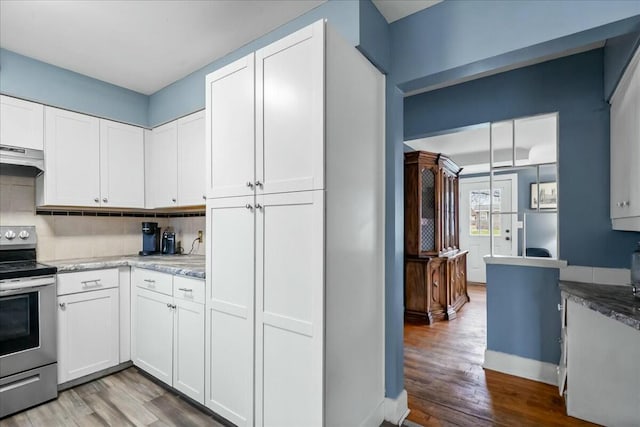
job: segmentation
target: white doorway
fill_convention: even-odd
[[[491,249],[489,228],[490,220],[489,208],[491,199],[490,193],[489,176],[484,177],[460,178],[459,185],[460,209],[460,249],[469,251],[467,258],[467,280],[471,282],[486,283],[486,270],[483,256],[491,254]],[[518,222],[517,215],[500,213],[517,212],[517,185],[518,179],[517,174],[494,175],[493,188],[493,201],[494,255],[517,256],[518,250]]]

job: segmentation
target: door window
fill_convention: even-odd
[[[490,189],[484,189],[482,190],[471,190],[469,193],[470,218],[469,223],[469,235],[473,237],[478,236],[489,236],[490,225],[489,214],[491,208],[494,214],[501,213],[502,189],[493,189],[493,200],[489,197]],[[493,236],[500,236],[501,225],[499,221],[495,221],[493,225]]]

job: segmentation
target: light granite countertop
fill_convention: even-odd
[[[622,286],[605,285],[564,281],[560,281],[559,283],[562,294],[574,302],[598,312],[605,316],[621,322],[637,330],[640,330],[640,298],[635,297],[632,293],[630,285]]]
[[[146,256],[130,255],[128,256],[119,256],[88,258],[82,258],[65,260],[45,261],[44,263],[58,268],[58,273],[63,273],[87,270],[103,269],[124,266],[129,266],[152,270],[177,275],[181,275],[204,279],[205,277],[205,257],[202,255],[156,255]]]

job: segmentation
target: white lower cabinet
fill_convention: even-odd
[[[199,402],[204,404],[204,358],[205,354],[204,341],[204,324],[205,310],[203,304],[186,301],[175,298],[174,303],[173,371],[173,387],[186,395]]]
[[[132,305],[132,357],[134,364],[160,380],[198,402],[204,404],[204,341],[205,312],[204,305],[204,281],[133,268],[132,275],[133,300]],[[166,286],[171,282],[171,287]]]
[[[173,356],[172,352],[173,344],[173,313],[172,308],[173,298],[164,294],[137,288],[135,300],[134,329],[133,334],[135,338],[134,363],[158,379],[170,385],[172,384]]]
[[[589,308],[569,300],[567,304],[567,350],[566,355],[567,389],[566,403],[568,415],[603,425],[612,426],[638,426],[640,421],[640,370],[637,365],[640,358],[640,331],[601,314]]]
[[[58,382],[62,383],[115,366],[119,363],[119,295],[117,279],[117,268],[114,276],[111,270],[63,274],[59,275],[58,295]]]

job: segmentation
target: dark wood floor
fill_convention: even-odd
[[[139,373],[136,368],[132,367],[120,372],[59,393],[58,399],[36,407],[0,421],[0,427],[26,426],[32,427],[75,426],[81,427],[100,426],[145,426],[162,427],[166,426],[185,427],[221,427],[221,424],[180,397],[155,383]]]
[[[486,291],[484,286],[473,285],[468,287],[471,302],[465,305],[454,320],[427,325],[414,323],[405,323],[405,387],[408,393],[411,412],[408,419],[425,426],[439,425],[485,426],[560,426],[593,425],[566,415],[563,399],[559,395],[556,387],[488,370],[482,370],[486,340]]]

